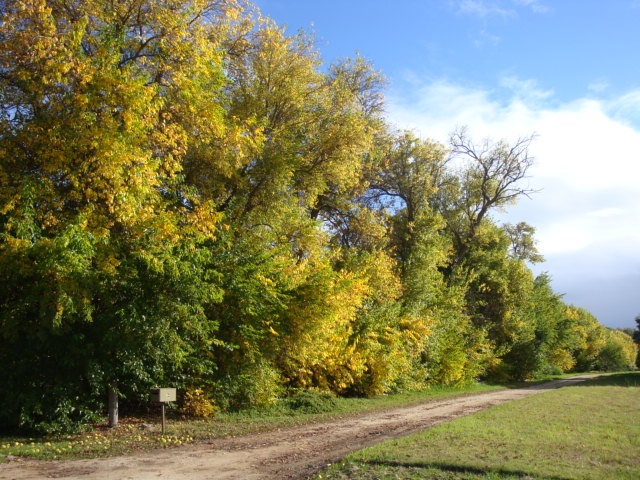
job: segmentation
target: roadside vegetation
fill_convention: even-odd
[[[106,423],[91,424],[86,432],[73,435],[47,435],[43,436],[7,435],[0,436],[0,462],[10,460],[14,457],[44,460],[90,458],[112,456],[148,449],[167,448],[229,436],[249,434],[305,423],[325,420],[412,404],[439,398],[505,388],[497,385],[476,384],[463,387],[434,387],[424,391],[379,396],[371,399],[355,398],[343,398],[316,391],[304,391],[272,406],[246,410],[240,413],[219,414],[207,419],[188,419],[177,409],[169,409],[164,436],[161,432],[159,407],[155,404],[145,415],[124,417],[117,428],[109,428]]]
[[[640,479],[640,390],[640,373],[634,372],[609,375],[578,384],[491,408],[470,416],[451,421],[424,432],[374,446],[348,456],[344,462],[335,465],[316,477],[317,480],[363,480],[420,479],[455,480],[578,479]]]

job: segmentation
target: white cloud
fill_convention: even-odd
[[[640,125],[640,90],[628,92],[628,93],[610,101],[607,105],[608,111],[612,117],[622,122],[626,122],[632,124]]]
[[[519,18],[523,10],[529,10],[535,14],[545,14],[553,11],[539,0],[450,0],[449,5],[457,15],[473,17],[478,20],[477,30],[471,33],[474,46],[479,49],[486,46],[495,47],[502,42],[502,37],[498,35],[492,30],[491,26],[493,19],[498,19],[501,23],[505,21],[513,21]]]
[[[517,8],[522,7],[528,8],[535,13],[541,14],[550,12],[551,8],[539,0],[460,0],[454,3],[459,14],[476,16],[482,18],[493,16],[504,17],[513,17],[517,16]]]
[[[551,8],[538,0],[514,0],[514,3],[530,8],[534,13],[547,13],[551,11]]]
[[[541,90],[534,81],[523,81],[513,77],[504,77],[500,90],[491,90],[439,80],[420,83],[414,77],[411,97],[407,97],[396,91],[389,94],[389,116],[399,127],[415,129],[423,137],[446,143],[449,133],[457,127],[466,126],[473,138],[480,140],[487,137],[510,141],[535,133],[537,137],[529,150],[536,162],[531,170],[530,187],[542,190],[513,208],[503,217],[508,221],[526,221],[535,227],[540,251],[548,260],[541,268],[562,281],[559,290],[572,292],[572,288],[585,288],[589,279],[634,278],[640,291],[640,196],[638,187],[640,182],[640,128],[633,125],[640,125],[640,90],[607,101],[585,98],[566,103],[554,102],[553,92]],[[575,298],[591,298],[575,290]]]
[[[482,29],[477,33],[473,41],[474,47],[480,48],[486,45],[490,45],[490,46],[494,47],[501,43],[502,38],[496,35],[485,29]]]
[[[554,218],[550,218],[537,235],[540,249],[548,256],[556,256],[568,253],[583,254],[590,257],[630,257],[637,256],[637,246],[640,242],[640,234],[638,230],[638,225],[634,220],[639,220],[637,212],[633,213],[632,208],[624,208],[617,206],[600,208],[590,211],[579,209],[570,214],[560,212]]]
[[[532,124],[539,135],[539,139],[533,147],[538,161],[534,172],[543,179],[547,179],[563,183],[568,190],[586,194],[592,194],[597,191],[635,187],[640,174],[640,162],[637,161],[636,152],[640,151],[640,132],[610,117],[607,113],[607,105],[600,101],[585,99],[566,104],[552,110],[541,110],[531,113]]]
[[[498,3],[484,0],[462,0],[457,4],[458,13],[468,15],[472,15],[480,17],[485,17],[494,15],[503,16],[511,16],[514,14],[513,10],[501,6]]]
[[[526,102],[529,106],[534,105],[541,101],[551,98],[554,94],[553,90],[542,90],[536,81],[531,79],[523,80],[514,75],[504,75],[499,81],[499,85],[511,91],[514,98]]]
[[[614,217],[624,215],[625,211],[621,208],[601,208],[588,214],[589,216],[599,218],[603,218]]]
[[[588,87],[589,91],[594,92],[592,93],[598,94],[603,92],[607,90],[610,86],[610,82],[605,78],[598,78],[589,83]]]

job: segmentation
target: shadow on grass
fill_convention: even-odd
[[[638,372],[629,372],[608,374],[581,382],[576,384],[576,386],[592,387],[593,386],[608,386],[631,387],[640,387],[640,371]]]
[[[516,382],[505,384],[496,383],[494,384],[509,389],[533,388],[542,389],[548,389],[550,390],[568,386],[610,386],[633,387],[640,387],[640,371],[633,372],[611,373],[603,372],[601,376],[586,380],[580,376],[572,377],[562,377],[543,380]]]
[[[480,468],[468,467],[438,462],[408,462],[392,461],[370,460],[361,460],[357,462],[364,466],[415,469],[437,469],[445,473],[455,474],[458,479],[457,475],[475,475],[480,476],[499,475],[505,478],[522,479],[531,479],[530,472],[505,470],[488,468],[484,469]],[[544,476],[545,480],[572,480],[568,477],[550,476]]]

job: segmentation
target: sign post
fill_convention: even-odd
[[[165,430],[165,402],[175,402],[177,397],[175,388],[152,388],[151,391],[151,401],[160,402],[162,410],[162,433],[164,436]]]

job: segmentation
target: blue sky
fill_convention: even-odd
[[[413,129],[423,137],[446,143],[449,132],[464,125],[477,141],[486,137],[510,141],[535,133],[537,137],[530,151],[537,160],[528,183],[541,192],[511,208],[502,217],[509,222],[525,221],[537,228],[538,248],[547,260],[533,270],[551,274],[555,291],[564,294],[564,301],[588,309],[604,324],[614,328],[635,327],[634,319],[640,312],[640,32],[640,0],[351,0],[260,0],[254,3],[291,34],[303,29],[315,35],[317,47],[326,63],[358,54],[368,59],[389,79],[386,93],[388,118],[399,128]]]

